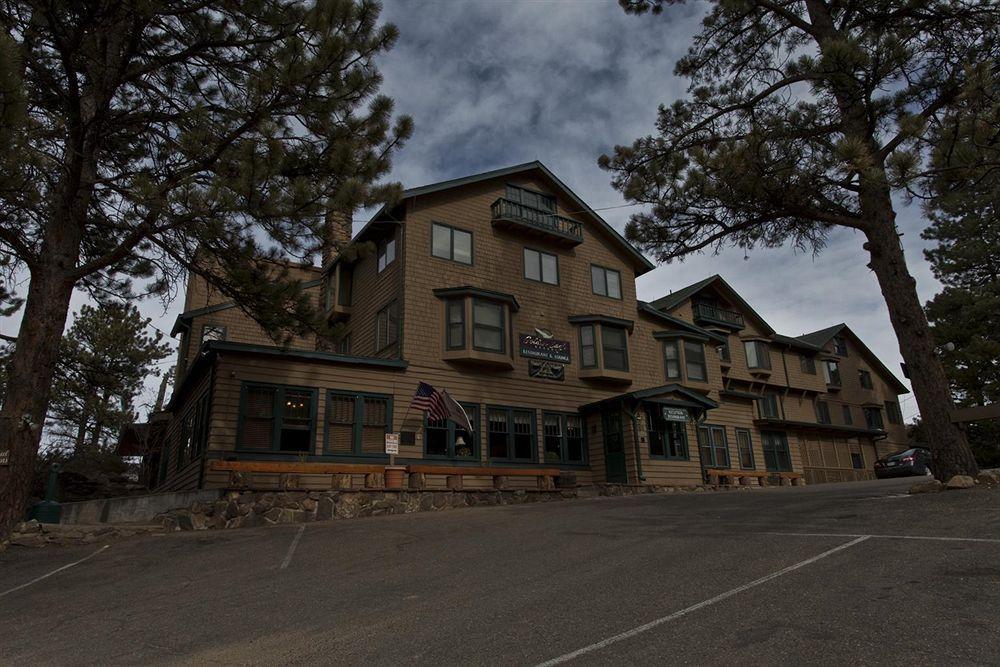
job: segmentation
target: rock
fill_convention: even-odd
[[[333,518],[335,509],[335,504],[332,498],[328,497],[321,497],[316,503],[316,520],[321,521],[329,520]]]
[[[996,486],[1000,485],[1000,470],[996,469],[988,469],[980,471],[980,472],[976,479],[977,482],[984,485],[992,486]]]
[[[37,532],[31,533],[18,533],[11,535],[10,542],[11,545],[31,548],[36,548],[45,546],[46,542],[45,536]]]
[[[317,507],[317,500],[311,498],[307,498],[300,503],[302,509],[308,512],[314,512]]]
[[[943,489],[943,484],[939,481],[935,479],[931,479],[917,483],[911,486],[908,491],[910,494],[914,494],[938,492]]]
[[[176,519],[178,527],[182,530],[194,530],[194,522],[192,516],[189,512],[186,511],[177,513]]]
[[[358,493],[343,493],[338,500],[335,510],[335,516],[338,518],[353,518],[359,514],[359,510],[361,503]]]
[[[945,486],[947,490],[965,489],[975,487],[975,481],[971,476],[965,475],[956,475],[949,479]]]
[[[26,534],[31,533],[42,532],[42,525],[36,519],[31,519],[31,520],[19,523],[15,527],[13,532]]]

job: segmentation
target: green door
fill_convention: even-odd
[[[621,411],[607,411],[602,413],[602,419],[605,463],[606,471],[606,481],[614,483],[627,483],[626,458],[622,425]]]

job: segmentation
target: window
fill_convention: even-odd
[[[765,466],[768,471],[791,471],[792,467],[786,435],[782,432],[764,431],[761,433],[762,445],[765,461]]]
[[[780,419],[777,394],[771,393],[767,393],[757,400],[758,406],[758,410],[760,418],[769,419]]]
[[[800,355],[800,363],[802,372],[811,375],[816,375],[816,368],[815,359],[812,357],[804,355]]]
[[[461,299],[454,299],[446,302],[446,349],[461,349],[465,347],[465,300]]]
[[[227,331],[225,326],[213,324],[205,324],[202,328],[201,343],[204,343],[208,341],[225,341]]]
[[[315,405],[316,390],[276,385],[260,385],[244,383],[241,392],[240,422],[237,449],[261,451],[275,451],[308,453],[312,451],[314,439]]]
[[[352,306],[353,276],[353,267],[341,264],[338,271],[339,275],[338,282],[338,292],[337,296],[338,304],[344,306]]]
[[[492,352],[504,353],[505,349],[504,309],[502,304],[480,299],[472,299],[472,306],[473,321],[472,336],[474,349]]]
[[[837,355],[844,357],[848,356],[848,352],[847,348],[846,339],[842,336],[835,336],[833,340],[834,342],[834,350]]]
[[[544,463],[585,463],[584,431],[582,416],[569,414],[543,413]]]
[[[845,404],[846,405],[842,405],[843,421],[845,425],[853,425],[853,414],[850,406]]]
[[[722,426],[705,425],[698,428],[698,438],[700,450],[701,462],[703,467],[724,468],[730,467],[727,441],[725,430]]]
[[[438,223],[432,223],[432,255],[440,258],[471,265],[473,261],[472,233]]]
[[[727,363],[731,362],[731,353],[730,346],[729,337],[727,336],[724,342],[720,344],[719,348],[719,352],[721,361]]]
[[[619,271],[602,267],[597,265],[591,265],[592,283],[592,287],[593,293],[617,299],[621,299],[621,280]]]
[[[874,407],[865,407],[863,410],[867,428],[871,430],[884,430],[884,425],[880,408]]]
[[[194,418],[194,411],[190,411],[184,418],[181,423],[180,433],[178,443],[175,471],[180,471],[184,465],[188,463],[191,459],[193,444]]]
[[[378,245],[377,254],[377,265],[379,274],[394,261],[396,256],[396,244],[395,237],[391,239],[380,241]]]
[[[667,379],[677,379],[681,378],[681,370],[678,343],[674,340],[668,340],[664,342],[665,371]]]
[[[748,368],[755,369],[771,369],[771,364],[768,345],[763,341],[745,341],[744,343]]]
[[[451,420],[440,420],[432,419],[425,412],[424,453],[429,457],[441,457],[461,459],[478,459],[479,406],[475,404],[460,403],[476,431],[470,433]]]
[[[647,433],[650,457],[655,458],[688,460],[688,456],[685,423],[676,421],[670,421],[663,419],[662,411],[659,405],[648,405],[645,410],[647,425]]]
[[[738,428],[735,430],[738,449],[740,464],[741,469],[755,469],[755,464],[752,443],[751,434],[748,429]]]
[[[589,324],[580,326],[581,354],[581,366],[584,368],[592,368],[597,366],[595,334],[595,325]]]
[[[330,391],[327,396],[326,417],[325,450],[328,454],[373,457],[383,457],[385,449],[385,434],[391,430],[392,398],[386,395],[335,391]]]
[[[687,380],[699,380],[703,381],[707,379],[707,372],[704,349],[702,343],[691,341],[684,341],[684,347],[685,365]]]
[[[522,205],[528,207],[547,213],[552,214],[556,212],[556,203],[554,197],[540,193],[517,186],[508,184],[506,187],[506,198]]]
[[[533,461],[535,449],[535,420],[533,411],[518,409],[489,407],[488,412],[488,445],[490,458],[515,461]]]
[[[556,255],[527,248],[524,248],[524,277],[529,280],[541,282],[556,285],[559,283],[558,274],[558,261]]]
[[[859,372],[859,381],[862,388],[867,389],[873,389],[873,383],[871,374],[868,370],[861,369]]]
[[[606,369],[625,371],[629,370],[627,343],[627,331],[621,327],[602,325],[601,332],[602,342],[603,364]]]
[[[392,301],[376,314],[376,333],[375,348],[376,352],[380,351],[397,342],[399,331],[398,302]]]
[[[852,469],[864,469],[864,460],[862,454],[858,452],[851,452]]]
[[[829,360],[823,362],[822,366],[823,370],[824,380],[828,385],[837,386],[841,386],[841,381],[838,362]]]
[[[903,423],[902,415],[899,406],[896,402],[887,401],[884,403],[887,417],[890,424],[899,425]]]
[[[816,411],[817,422],[823,424],[831,424],[831,419],[828,402],[822,401],[816,401],[815,405]]]

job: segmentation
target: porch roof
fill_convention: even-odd
[[[604,406],[624,401],[636,402],[644,400],[669,405],[704,410],[719,407],[717,402],[695,391],[674,383],[655,387],[623,393],[581,406],[580,410],[585,412],[598,409]],[[664,396],[666,394],[676,394],[679,398]]]

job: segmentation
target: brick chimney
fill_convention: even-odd
[[[330,211],[327,215],[325,223],[326,227],[326,237],[321,251],[322,265],[325,266],[343,250],[350,242],[353,235],[352,222],[352,212]]]

